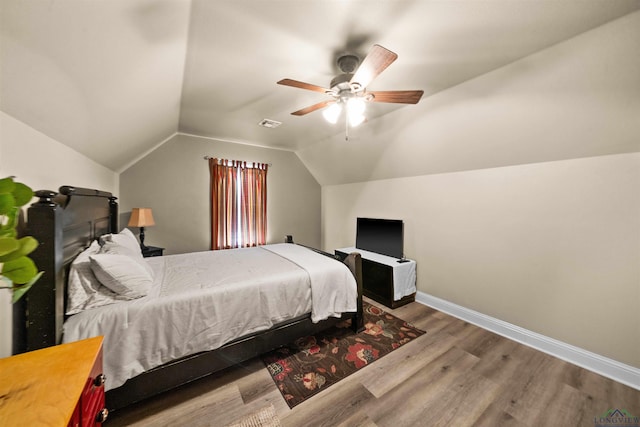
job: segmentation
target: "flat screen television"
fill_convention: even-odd
[[[403,248],[403,220],[387,219],[363,218],[357,217],[356,248],[397,258],[403,258],[404,253]]]

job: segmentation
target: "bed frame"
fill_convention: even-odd
[[[35,193],[39,200],[28,209],[27,233],[35,237],[41,244],[30,256],[44,275],[14,308],[14,328],[14,352],[18,353],[46,347],[61,343],[66,297],[66,280],[71,261],[102,234],[118,232],[118,205],[111,193],[90,189],[62,186],[57,193],[43,189]],[[355,253],[342,260],[350,269],[356,278],[358,289],[357,312],[344,314],[341,319],[333,318],[314,324],[308,315],[278,324],[268,330],[240,338],[214,350],[200,353],[173,361],[132,378],[120,387],[108,391],[106,396],[108,410],[115,410],[195,380],[284,345],[300,337],[313,334],[329,327],[344,319],[352,319],[352,326],[355,331],[363,330],[361,257]],[[335,259],[334,255],[315,249],[313,250]]]

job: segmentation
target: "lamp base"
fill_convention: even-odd
[[[144,243],[145,234],[144,233],[144,227],[140,227],[140,237],[139,235],[140,241],[140,246],[142,251],[146,250],[147,248],[147,247]]]

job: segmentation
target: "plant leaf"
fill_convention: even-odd
[[[0,193],[0,214],[5,215],[11,212],[15,207],[15,199],[13,195],[11,194],[4,193]]]
[[[32,189],[23,183],[15,182],[15,186],[12,193],[15,200],[15,206],[23,206],[30,202],[33,197],[33,193]]]
[[[18,224],[21,207],[30,202],[34,194],[31,188],[21,182],[15,182],[13,177],[0,179],[0,282],[8,284],[12,290],[12,299],[14,303],[19,300],[38,279],[42,276],[43,272],[38,273],[36,265],[27,255],[34,251],[38,245],[38,241],[29,235],[18,240],[16,228]]]
[[[34,237],[30,236],[26,236],[18,240],[21,246],[20,251],[22,254],[27,255],[34,251],[38,246],[39,244],[37,240]]]
[[[2,275],[7,277],[13,282],[17,284],[26,284],[36,276],[38,272],[34,262],[29,258],[24,256],[4,263],[3,266]]]
[[[5,256],[19,249],[20,245],[16,239],[11,237],[0,237],[0,257],[4,257]],[[4,262],[1,258],[0,258],[0,262]]]
[[[12,298],[12,303],[16,303],[33,285],[40,278],[44,272],[40,271],[31,281],[23,285],[14,287],[13,289]]]
[[[2,220],[0,222],[0,230],[14,230],[18,222],[20,208],[16,207],[3,214],[0,214],[2,216]]]
[[[12,239],[18,244],[17,248],[12,251],[8,253],[4,253],[0,248],[0,262],[6,262],[14,260],[22,256],[26,256],[35,250],[38,246],[38,241],[34,238],[30,236],[26,236],[18,240]],[[0,238],[0,242],[4,240],[10,240],[5,238]]]
[[[1,229],[0,227],[0,237],[7,238],[11,238],[15,240],[16,236],[17,238],[17,233],[15,229],[12,228],[8,229]]]
[[[15,185],[13,179],[14,178],[6,177],[8,178],[0,179],[0,194],[7,194],[12,193],[13,190]]]

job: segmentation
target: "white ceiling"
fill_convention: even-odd
[[[327,87],[336,72],[335,57],[347,51],[363,56],[375,42],[397,53],[399,58],[368,87],[372,90],[424,89],[424,99],[639,9],[640,0],[462,0],[458,1],[410,0],[369,1],[359,0],[99,0],[93,1],[79,0],[1,0],[0,109],[36,129],[116,171],[177,132],[295,151],[300,151],[344,131],[344,127],[327,125],[319,111],[302,117],[290,116],[291,112],[326,99],[324,94],[277,85],[277,81],[285,77]],[[403,112],[417,106],[376,103],[368,106],[366,127],[383,118],[386,131],[403,125]],[[256,123],[265,118],[284,122],[278,129],[265,129]]]

